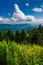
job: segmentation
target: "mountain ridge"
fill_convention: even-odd
[[[12,30],[16,31],[17,29],[20,30],[29,30],[33,28],[34,27],[30,24],[12,24],[14,25],[10,24],[0,24],[0,30]]]

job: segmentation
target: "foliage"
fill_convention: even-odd
[[[37,28],[35,28],[31,30],[25,32],[23,29],[22,31],[16,30],[16,32],[13,32],[9,30],[7,31],[0,31],[0,41],[2,42],[4,40],[8,42],[10,40],[11,41],[15,41],[18,45],[18,43],[21,44],[29,44],[33,45],[35,42],[35,44],[39,44],[39,45],[43,46],[43,26],[39,25],[39,27]]]
[[[21,44],[16,44],[15,42],[11,42],[9,41],[8,43],[5,41],[1,42],[0,43],[0,65],[43,65],[43,46],[35,45],[36,44],[32,45],[28,44],[27,46],[27,44],[23,44],[19,45]]]

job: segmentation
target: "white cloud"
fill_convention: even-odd
[[[32,24],[36,23],[34,24],[43,24],[43,19],[37,19],[34,21],[29,22]]]
[[[38,23],[42,24],[41,23],[43,24],[43,19],[38,19]]]
[[[15,11],[12,16],[11,18],[5,18],[0,16],[0,23],[9,24],[21,24],[21,23],[23,24],[26,23],[24,24],[29,23],[43,23],[43,19],[37,19],[32,15],[26,15],[23,13],[24,12],[20,10],[18,5],[16,4],[14,4]],[[10,14],[9,13],[9,15],[10,15]]]
[[[34,21],[35,19],[35,17],[31,15],[25,15],[19,8],[17,4],[14,5],[15,9],[15,13],[14,11],[12,19],[14,21]]]
[[[43,9],[41,8],[37,8],[39,7],[32,9],[33,11],[38,12],[43,12]]]
[[[3,17],[0,17],[0,21],[3,21]]]
[[[25,3],[26,6],[29,6],[29,3]]]
[[[0,17],[0,23],[9,23],[10,21],[10,19],[2,17]]]

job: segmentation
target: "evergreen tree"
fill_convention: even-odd
[[[41,31],[41,24],[40,24],[38,29],[39,31],[40,33]]]
[[[13,33],[11,33],[10,37],[10,41],[14,41],[14,37],[15,37]]]
[[[20,38],[20,34],[18,29],[15,34],[15,42],[19,43]]]
[[[0,41],[4,40],[3,39],[1,31],[0,34]]]
[[[31,42],[33,46],[33,43],[37,44],[38,42],[38,32],[37,29],[31,38]]]
[[[20,37],[20,41],[22,42],[26,40],[26,34],[24,30],[22,30]]]

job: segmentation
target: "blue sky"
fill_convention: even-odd
[[[15,23],[13,24],[18,23],[24,23],[22,22],[27,23],[31,22],[30,23],[32,22],[33,23],[38,23],[35,21],[41,22],[39,23],[43,23],[43,0],[0,0],[0,23]],[[19,12],[18,10],[19,8]]]

